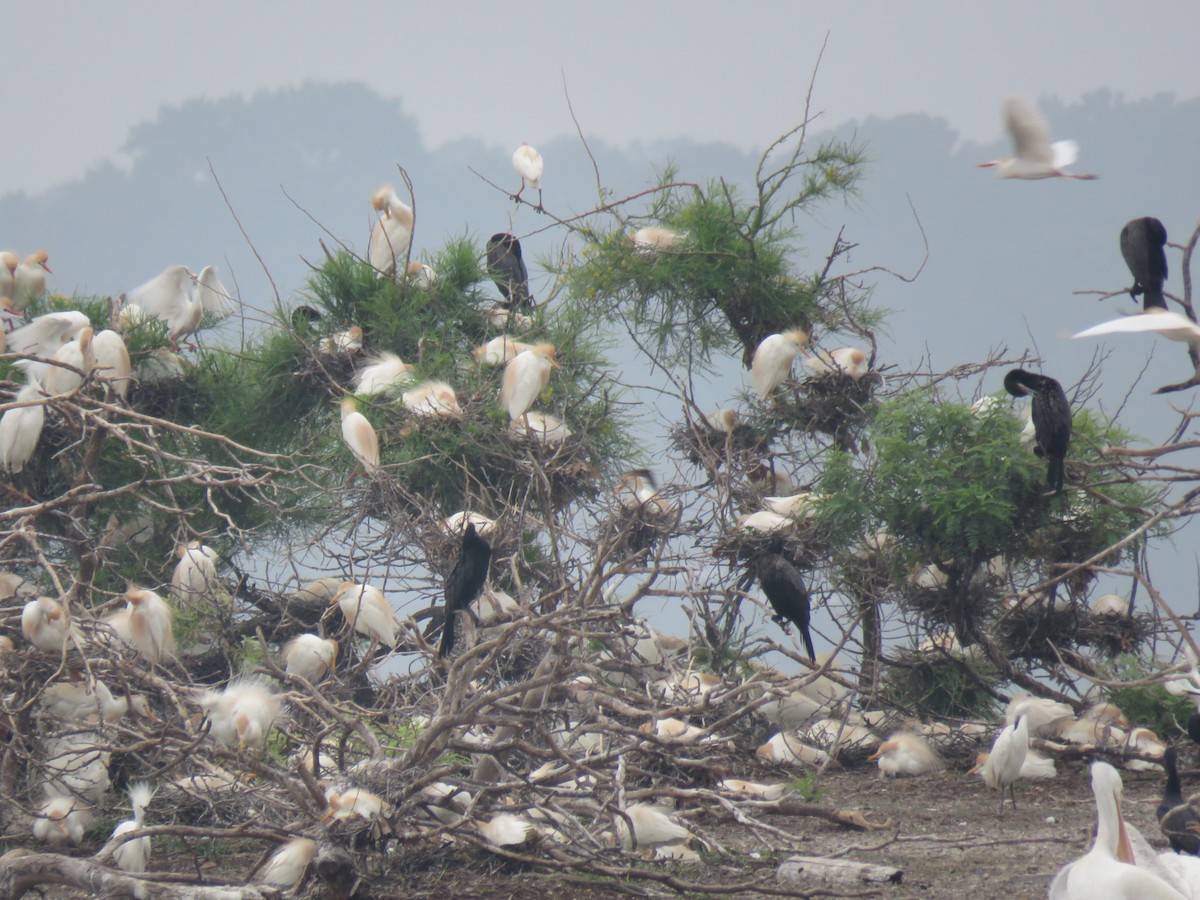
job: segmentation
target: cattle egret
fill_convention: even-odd
[[[463,413],[454,390],[449,384],[439,381],[426,381],[409,390],[402,393],[401,398],[402,403],[413,415],[422,417],[460,419]]]
[[[437,275],[434,269],[426,264],[417,262],[413,262],[408,265],[406,272],[406,280],[413,288],[419,291],[428,291],[432,290],[437,280]]]
[[[225,317],[230,313],[234,300],[221,281],[216,266],[210,265],[203,268],[196,279],[195,298],[202,308],[202,312],[206,312],[218,317]]]
[[[764,400],[785,380],[790,376],[793,361],[800,350],[808,344],[808,335],[802,329],[794,329],[782,333],[770,335],[759,344],[752,359],[751,372],[752,385],[759,398]]]
[[[1121,813],[1122,786],[1120,776],[1112,766],[1096,760],[1091,766],[1092,788],[1097,808],[1097,825],[1095,841],[1089,852],[1060,870],[1050,885],[1049,897],[1064,900],[1090,900],[1101,897],[1111,900],[1183,900],[1184,896],[1151,871],[1135,865],[1133,849]]]
[[[739,527],[757,532],[770,532],[790,529],[796,526],[796,520],[788,516],[782,515],[771,510],[761,510],[755,513],[739,515],[737,522]]]
[[[551,415],[529,410],[521,419],[512,421],[509,428],[509,435],[518,439],[530,436],[536,443],[548,446],[554,446],[560,444],[572,435],[570,429],[559,419]]]
[[[139,360],[134,376],[137,381],[144,386],[182,379],[188,366],[180,355],[165,347],[160,347],[152,350]]]
[[[282,696],[272,692],[266,682],[256,679],[231,681],[222,692],[208,691],[197,701],[208,717],[210,724],[210,735],[223,746],[240,750],[262,750],[267,736],[281,712]]]
[[[676,512],[675,504],[659,492],[653,473],[648,469],[634,469],[621,474],[621,485],[613,492],[623,507],[632,510],[640,510],[655,518],[669,517]]]
[[[19,255],[12,251],[1,251],[0,256],[0,296],[11,299],[16,293],[16,286],[15,273],[21,261]]]
[[[52,312],[37,317],[8,335],[8,347],[13,353],[52,358],[64,343],[72,340],[85,328],[90,327],[90,320],[81,312],[72,310],[61,312]],[[21,366],[31,378],[41,381],[48,364],[22,360]]]
[[[134,646],[142,656],[154,664],[174,655],[175,645],[172,623],[172,613],[168,604],[155,592],[147,589],[131,588],[126,594],[130,638]]]
[[[174,570],[171,581],[173,594],[179,601],[184,603],[210,596],[219,585],[216,566],[218,559],[216,551],[197,540],[178,546],[177,551],[179,561]]]
[[[371,199],[371,205],[380,215],[372,228],[368,252],[368,262],[382,276],[393,276],[397,270],[397,260],[406,259],[410,247],[414,228],[414,211],[400,199],[392,185],[386,183],[375,191]]]
[[[395,353],[384,352],[368,359],[355,375],[355,394],[370,396],[387,393],[412,380],[411,374],[415,368],[412,364],[406,363]]]
[[[314,685],[323,680],[334,667],[337,658],[338,644],[336,640],[323,638],[313,634],[301,634],[290,640],[283,649],[283,657],[286,674],[301,676]]]
[[[132,364],[123,338],[116,331],[105,329],[95,334],[91,342],[91,346],[96,370],[96,377],[111,384],[112,388],[121,399],[126,399],[132,377]]]
[[[795,519],[800,518],[807,518],[815,512],[814,504],[818,497],[809,491],[783,497],[764,497],[762,501],[765,508],[780,515]]]
[[[373,475],[379,471],[380,465],[379,444],[378,437],[372,425],[357,409],[356,401],[347,397],[340,402],[342,438],[355,458],[364,468],[368,475]]]
[[[1002,815],[1005,789],[1010,793],[1013,809],[1016,808],[1013,784],[1017,780],[1028,749],[1028,718],[1024,708],[1018,708],[1015,719],[1015,724],[1006,726],[995,739],[988,759],[978,770],[985,783],[990,787],[998,790],[999,800],[999,811]]]
[[[301,880],[317,853],[318,847],[315,841],[302,837],[293,839],[281,845],[253,877],[253,883],[264,884],[283,892],[293,891]]]
[[[861,349],[852,347],[842,347],[829,352],[819,351],[815,355],[804,357],[803,365],[815,376],[838,374],[845,375],[858,382],[868,371],[868,354]]]
[[[22,311],[33,301],[43,299],[47,290],[47,281],[46,276],[51,270],[47,263],[48,255],[43,249],[27,256],[13,272],[15,287],[11,296],[15,310]]]
[[[661,226],[646,226],[633,233],[631,239],[637,249],[643,251],[664,251],[680,246],[687,236]]]
[[[1056,379],[1015,368],[1007,373],[1003,384],[1010,395],[1017,397],[1032,396],[1032,419],[1034,426],[1036,445],[1035,453],[1047,459],[1047,484],[1054,493],[1062,492],[1065,478],[1065,459],[1071,438],[1072,420],[1070,404],[1060,383]]]
[[[692,743],[710,737],[705,729],[690,724],[686,721],[671,717],[664,717],[645,723],[638,728],[639,733],[648,735],[652,734],[664,742],[673,743]]]
[[[477,826],[480,833],[491,845],[501,847],[516,847],[525,845],[538,838],[538,831],[532,823],[512,813],[499,813],[487,822]]]
[[[1135,282],[1129,290],[1130,297],[1135,300],[1140,293],[1143,297],[1143,309],[1148,310],[1156,308],[1165,310],[1167,306],[1163,293],[1163,285],[1168,275],[1168,267],[1165,251],[1167,232],[1161,221],[1152,217],[1143,217],[1129,221],[1120,232],[1120,250]]]
[[[32,645],[45,652],[62,652],[69,635],[73,635],[78,640],[83,639],[77,626],[72,623],[66,608],[62,604],[50,597],[39,597],[24,605],[21,617],[21,626],[23,635]]]
[[[915,776],[942,769],[942,763],[938,755],[920,735],[906,732],[900,732],[889,737],[868,760],[876,760],[880,771],[880,777],[907,775]]]
[[[821,765],[830,758],[825,751],[802,742],[799,737],[785,732],[781,732],[774,735],[765,743],[756,749],[756,757],[768,762],[787,763],[802,763],[808,765]]]
[[[482,537],[488,537],[494,533],[497,525],[496,520],[474,511],[460,511],[447,516],[443,521],[441,527],[444,533],[451,536],[461,536],[468,525],[473,525],[478,535]]]
[[[796,625],[802,638],[810,660],[815,662],[815,653],[809,628],[810,616],[810,596],[803,578],[792,562],[782,555],[783,543],[782,538],[775,537],[768,552],[764,553],[757,562],[757,575],[762,589],[775,613],[772,619],[789,634],[789,622]]]
[[[395,648],[399,625],[381,590],[373,586],[346,581],[341,583],[337,594],[332,601],[338,604],[347,623],[359,633],[379,642],[391,649]]]
[[[1018,780],[1038,780],[1053,779],[1058,775],[1054,759],[1041,755],[1030,749],[1027,753],[1018,774]],[[976,765],[967,771],[967,775],[975,774],[980,771],[990,758],[990,753],[981,752],[976,755]]]
[[[128,840],[113,851],[113,858],[117,866],[122,870],[133,873],[145,873],[151,850],[151,837],[145,836]],[[155,792],[146,782],[139,782],[128,788],[133,818],[122,822],[115,827],[112,833],[112,838],[116,838],[127,833],[144,827],[145,810]]]
[[[92,813],[73,797],[52,797],[43,802],[33,822],[33,835],[35,839],[59,847],[69,845],[78,846],[81,842],[85,831],[92,819]]]
[[[386,815],[387,809],[385,801],[376,794],[359,787],[351,787],[341,792],[330,786],[324,791],[328,809],[322,820],[346,821],[354,817],[370,820]]]
[[[694,835],[687,829],[674,821],[658,807],[645,803],[639,803],[626,807],[625,816],[616,816],[616,827],[623,848],[628,851],[633,849],[635,841],[639,849],[650,849],[662,844],[683,843],[693,839]],[[632,835],[626,821],[626,815],[632,826]]]
[[[512,311],[535,304],[528,285],[528,271],[524,261],[520,242],[512,233],[494,233],[488,240],[486,247],[487,271],[504,298],[504,306]]]
[[[519,353],[506,365],[499,396],[501,405],[507,410],[512,420],[517,420],[530,408],[539,395],[548,385],[552,368],[560,368],[554,358],[555,348],[553,344],[541,343]]]
[[[496,305],[482,310],[483,318],[490,328],[504,329],[512,328],[522,331],[530,331],[535,323],[532,317],[514,310],[510,310],[502,305]]]
[[[1123,617],[1129,615],[1129,599],[1112,593],[1099,596],[1091,605],[1092,614],[1098,616],[1112,616]]]
[[[16,395],[15,402],[29,405],[10,408],[0,418],[0,468],[15,474],[22,472],[25,466],[32,457],[44,425],[44,402],[41,389],[35,380],[21,388]]]
[[[363,344],[363,332],[360,326],[354,325],[343,331],[332,334],[322,339],[318,346],[319,352],[325,355],[333,356],[338,355],[352,355],[362,350]]]
[[[1064,721],[1074,717],[1072,708],[1064,703],[1044,698],[1034,698],[1024,693],[1018,693],[1007,703],[1005,721],[1007,725],[1014,725],[1018,713],[1023,707],[1027,720],[1028,733],[1032,737],[1049,737],[1055,734],[1059,725]]]
[[[51,685],[44,690],[39,705],[48,714],[65,722],[74,724],[113,723],[121,719],[128,711],[131,702],[127,696],[117,700],[103,681],[96,679],[91,683],[61,682]],[[144,697],[139,697],[140,707],[139,712],[147,709]]]
[[[1113,704],[1097,703],[1087,709],[1082,715],[1059,722],[1055,732],[1056,737],[1076,743],[1085,744],[1120,744],[1125,738],[1124,729],[1129,727],[1129,722],[1120,709]]]
[[[128,305],[139,307],[146,314],[166,321],[169,339],[174,343],[181,338],[194,333],[199,327],[205,309],[197,298],[193,298],[190,288],[196,278],[185,265],[173,265],[148,281],[126,293],[126,301]]]
[[[538,193],[538,202],[536,208],[540,210],[542,206],[542,190],[540,181],[544,168],[543,160],[539,152],[524,141],[513,154],[512,163],[515,170],[521,178],[521,187],[513,199],[518,200],[526,186],[536,189]]]
[[[480,595],[488,575],[492,548],[477,532],[475,524],[469,520],[463,531],[459,554],[445,581],[444,588],[445,611],[442,637],[438,652],[439,658],[445,658],[452,650],[454,645],[457,613],[461,611],[469,611],[470,604]]]
[[[498,366],[508,362],[522,352],[532,349],[533,345],[519,341],[507,335],[501,335],[474,349],[471,354],[478,363],[489,366]]]
[[[1011,139],[1015,156],[1002,158],[978,164],[978,167],[996,167],[998,178],[1011,178],[1031,180],[1053,177],[1065,177],[1083,180],[1096,179],[1096,175],[1070,173],[1064,170],[1078,159],[1078,145],[1073,141],[1061,141],[1051,144],[1049,128],[1045,119],[1029,99],[1019,95],[1011,95],[1005,99],[1003,106],[1005,125]]]
[[[1200,325],[1181,313],[1153,307],[1139,314],[1124,316],[1097,325],[1071,336],[1075,338],[1096,337],[1109,334],[1124,333],[1152,332],[1171,340],[1187,342],[1194,348],[1200,348]]]
[[[63,344],[54,354],[53,363],[47,366],[41,380],[43,388],[49,395],[61,395],[68,394],[78,389],[82,384],[85,376],[95,368],[95,358],[91,347],[94,331],[89,327],[85,327],[79,331],[76,339]]]
[[[708,426],[718,432],[730,434],[737,428],[741,421],[740,416],[736,409],[730,408],[721,408],[706,416],[705,420]]]

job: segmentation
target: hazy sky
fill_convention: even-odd
[[[0,191],[37,191],[72,177],[119,150],[131,125],[152,118],[161,105],[298,84],[310,79],[365,82],[386,97],[401,97],[431,147],[466,135],[501,144],[535,143],[574,130],[562,93],[564,74],[585,133],[619,143],[684,136],[759,148],[798,118],[821,43],[830,35],[813,100],[830,125],[871,115],[926,112],[945,117],[966,139],[987,140],[1000,134],[999,98],[1010,89],[1072,101],[1087,91],[1106,86],[1132,99],[1172,90],[1182,99],[1200,95],[1200,61],[1195,51],[1196,0],[1136,4],[1123,0],[1053,3],[1009,0],[989,8],[956,0],[910,4],[877,1],[848,3],[754,2],[740,7],[711,0],[668,2],[606,0],[583,9],[563,1],[485,4],[210,0],[145,0],[113,4],[83,0],[5,0],[7,98],[11,110],[0,160]]]

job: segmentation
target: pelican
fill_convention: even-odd
[[[899,732],[889,737],[867,761],[877,760],[881,778],[888,776],[910,775],[915,776],[942,769],[942,762],[938,755],[920,735],[907,732]]]
[[[380,276],[392,277],[397,269],[397,260],[406,258],[410,247],[414,228],[414,211],[400,199],[392,185],[386,183],[374,192],[371,199],[372,208],[382,214],[374,224],[369,241],[368,262]]]
[[[460,611],[469,611],[470,604],[478,597],[486,581],[490,567],[491,547],[476,531],[475,523],[468,521],[462,535],[459,554],[444,583],[444,593],[445,609],[443,631],[438,653],[440,658],[445,658],[453,648],[455,638],[456,614]]]
[[[542,342],[516,355],[506,365],[499,396],[501,406],[507,410],[512,420],[518,420],[527,412],[542,391],[547,387],[552,369],[560,367],[555,360],[555,346]]]
[[[342,439],[357,461],[361,464],[368,475],[375,475],[380,470],[379,440],[372,425],[357,409],[356,400],[347,397],[340,402]]]
[[[1029,99],[1019,95],[1011,95],[1004,100],[1003,109],[1006,128],[1012,141],[1015,156],[1002,158],[978,164],[978,167],[996,167],[998,178],[1011,178],[1031,180],[1053,177],[1066,177],[1081,180],[1092,180],[1098,176],[1091,174],[1076,174],[1065,171],[1066,167],[1074,163],[1078,157],[1078,145],[1071,140],[1051,143],[1049,128],[1045,119]]]
[[[512,233],[495,233],[487,240],[486,251],[487,270],[504,299],[503,306],[510,310],[517,310],[535,304],[528,283],[528,272],[523,257],[520,241]]]
[[[507,335],[502,335],[492,339],[476,348],[472,352],[473,358],[482,365],[491,366],[497,366],[507,363],[522,352],[532,349],[534,345],[519,341]]]
[[[777,536],[773,539],[769,550],[758,559],[756,573],[762,589],[775,613],[773,621],[789,633],[789,622],[796,625],[803,640],[810,661],[815,661],[815,654],[809,629],[810,613],[810,596],[803,578],[792,562],[782,555],[783,539]]]
[[[1047,459],[1047,483],[1053,493],[1058,493],[1063,490],[1065,477],[1065,458],[1070,443],[1072,424],[1070,404],[1060,383],[1056,379],[1015,368],[1007,373],[1004,380],[1005,389],[1014,397],[1032,396],[1032,419],[1035,431],[1036,445],[1035,453]]]
[[[509,428],[509,435],[518,439],[529,437],[539,444],[547,446],[557,446],[573,435],[566,424],[554,416],[534,411],[528,411],[521,419],[512,421]]]
[[[399,625],[381,590],[373,586],[346,581],[341,583],[338,592],[331,602],[337,603],[345,619],[357,632],[377,641],[391,649],[395,648]]]
[[[752,386],[760,399],[765,400],[790,374],[793,361],[802,348],[808,344],[809,338],[805,331],[798,329],[770,335],[759,344],[752,359],[751,372]]]
[[[96,377],[111,384],[113,391],[123,400],[127,398],[132,375],[132,365],[125,342],[119,333],[113,330],[105,329],[95,334],[91,341],[91,347],[97,372]]]
[[[324,679],[335,666],[338,649],[337,640],[322,638],[314,634],[301,634],[291,639],[285,646],[282,654],[287,674],[301,676],[315,686]]]
[[[175,647],[170,607],[156,592],[146,589],[132,588],[126,592],[129,631],[133,644],[140,654],[154,664],[174,655]]]
[[[199,327],[204,310],[202,303],[191,295],[190,286],[197,279],[185,265],[172,265],[148,281],[126,293],[127,305],[138,307],[147,314],[164,320],[167,324],[169,338],[174,344],[186,336],[193,334]]]
[[[302,879],[317,853],[318,847],[315,841],[308,838],[299,837],[291,840],[279,846],[263,866],[253,877],[253,883],[269,885],[282,892],[293,891]]]
[[[857,382],[868,372],[868,354],[860,348],[845,347],[826,352],[821,352],[804,358],[803,363],[813,376],[823,376],[835,374],[845,375]]]
[[[977,770],[987,786],[998,789],[999,801],[998,813],[1002,814],[1005,788],[1009,790],[1013,808],[1016,809],[1014,783],[1018,778],[1028,750],[1028,715],[1022,706],[1016,711],[1015,724],[1009,725],[1002,730],[993,743],[989,757]]]
[[[443,381],[426,381],[401,394],[401,402],[413,415],[425,418],[438,418],[461,419],[463,414],[453,387]]]
[[[1094,900],[1101,897],[1107,900],[1184,900],[1184,896],[1152,872],[1134,865],[1133,851],[1121,814],[1122,783],[1118,772],[1107,763],[1096,761],[1091,766],[1092,787],[1097,807],[1097,829],[1095,841],[1090,851],[1059,871],[1050,885],[1049,894],[1051,900]]]
[[[45,296],[47,289],[46,273],[52,272],[47,263],[49,254],[44,250],[39,250],[26,257],[12,273],[15,284],[10,295],[15,309],[22,312],[32,301],[41,299]]]
[[[38,443],[44,425],[45,405],[41,389],[36,381],[31,381],[17,392],[13,402],[30,405],[10,408],[0,418],[0,468],[19,475],[32,457]]]
[[[538,202],[536,208],[540,210],[542,206],[542,190],[540,181],[544,170],[544,164],[541,155],[527,143],[523,142],[513,154],[512,163],[515,170],[521,178],[521,187],[513,199],[518,200],[526,186],[536,189],[538,193]]]
[[[1120,251],[1134,279],[1134,284],[1129,290],[1130,297],[1135,300],[1140,292],[1143,297],[1143,310],[1168,309],[1163,294],[1163,285],[1168,275],[1168,266],[1164,248],[1167,241],[1167,232],[1161,221],[1152,217],[1142,217],[1126,223],[1120,234]]]
[[[122,870],[133,873],[145,873],[151,850],[151,839],[148,835],[128,840],[113,851],[113,858],[117,866]],[[133,818],[122,822],[115,827],[112,833],[112,838],[116,838],[129,832],[142,829],[144,825],[145,809],[153,797],[155,792],[147,782],[137,782],[128,789]]]
[[[355,394],[369,396],[387,393],[412,380],[411,374],[415,368],[411,363],[405,363],[397,354],[385,352],[366,360],[365,364],[355,374]]]

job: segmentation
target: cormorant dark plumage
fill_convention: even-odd
[[[1192,714],[1189,718],[1186,729],[1193,742],[1200,744],[1200,711]]]
[[[770,550],[759,558],[757,568],[761,587],[776,615],[771,618],[787,632],[789,621],[798,627],[810,660],[815,663],[815,655],[809,628],[810,618],[810,597],[802,576],[793,564],[782,555],[783,541],[778,537],[773,540]]]
[[[1032,417],[1035,433],[1037,455],[1045,457],[1048,462],[1047,483],[1053,492],[1058,493],[1063,489],[1065,478],[1064,463],[1071,437],[1072,423],[1070,404],[1060,383],[1056,379],[1019,369],[1014,369],[1007,373],[1003,383],[1008,393],[1017,397],[1032,396]]]
[[[445,615],[442,638],[439,649],[439,657],[445,658],[453,648],[455,635],[456,613],[469,610],[470,605],[480,594],[486,581],[490,566],[491,546],[477,533],[473,522],[468,522],[463,533],[459,556],[446,579],[444,587]]]
[[[1167,780],[1162,800],[1157,809],[1156,814],[1161,830],[1175,851],[1193,855],[1200,851],[1200,834],[1196,830],[1200,825],[1200,795],[1194,795],[1185,801],[1182,795],[1180,780],[1177,767],[1177,756],[1175,747],[1168,747],[1163,756],[1163,764],[1166,770]]]
[[[1143,309],[1168,309],[1163,294],[1163,285],[1168,275],[1168,268],[1165,250],[1167,231],[1159,219],[1151,217],[1143,217],[1129,221],[1120,232],[1120,247],[1122,255],[1135,281],[1129,291],[1131,298],[1136,299],[1139,292],[1143,297]]]
[[[511,310],[518,310],[525,306],[532,306],[534,302],[529,290],[527,269],[522,256],[520,241],[512,233],[498,233],[491,236],[487,243],[487,270],[505,299],[505,306]]]

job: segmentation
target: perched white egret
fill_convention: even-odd
[[[0,468],[16,474],[20,473],[32,457],[41,435],[44,424],[45,404],[41,389],[36,381],[31,381],[16,392],[15,402],[29,405],[7,409],[0,418]]]
[[[48,253],[44,250],[39,250],[27,256],[13,271],[14,287],[10,295],[14,306],[18,311],[22,311],[33,301],[44,297],[47,290],[46,274],[53,272],[48,265]]]
[[[222,692],[206,691],[197,702],[210,720],[210,735],[223,746],[242,750],[261,750],[265,744],[266,738],[281,712],[283,695],[273,693],[266,681],[251,678],[231,681]]]
[[[85,831],[92,819],[92,813],[81,803],[73,797],[51,797],[43,802],[33,822],[32,831],[35,839],[59,847],[69,845],[78,846],[81,842]]]
[[[333,601],[339,605],[345,619],[357,632],[377,641],[391,649],[395,648],[399,626],[394,613],[380,590],[373,586],[346,581],[341,583],[339,590]]]
[[[1123,617],[1129,615],[1129,599],[1116,594],[1109,593],[1102,595],[1092,602],[1091,607],[1092,614],[1098,616],[1112,616]]]
[[[61,395],[70,393],[78,389],[82,384],[85,376],[95,368],[95,358],[92,350],[93,328],[85,327],[78,332],[75,339],[64,343],[54,354],[53,363],[47,366],[41,380],[43,389],[50,395]]]
[[[740,423],[740,416],[735,408],[721,408],[706,416],[705,420],[708,426],[714,430],[725,434],[732,433]]]
[[[151,838],[147,836],[127,840],[113,851],[113,858],[117,866],[122,870],[133,873],[144,873],[151,853]],[[112,839],[144,827],[145,810],[155,793],[147,782],[137,782],[128,789],[133,817],[118,824],[112,832]]]
[[[1054,734],[1059,738],[1080,744],[1119,744],[1124,741],[1125,735],[1124,729],[1129,728],[1129,722],[1121,710],[1113,704],[1097,703],[1087,709],[1082,715],[1058,721]]]
[[[39,597],[24,605],[21,617],[22,632],[28,641],[40,650],[47,652],[61,652],[69,635],[73,635],[78,641],[82,641],[82,635],[77,626],[71,622],[66,607],[58,601],[49,597]]]
[[[1028,748],[1028,716],[1024,707],[1019,707],[1016,712],[1014,724],[1006,726],[995,739],[988,760],[977,770],[988,786],[998,790],[999,798],[999,811],[1002,815],[1005,788],[1009,790],[1014,810],[1016,808],[1013,784],[1020,777],[1020,773]]]
[[[16,286],[15,273],[21,261],[19,255],[12,251],[0,251],[0,296],[11,299],[16,294]]]
[[[1057,769],[1053,758],[1044,756],[1030,749],[1027,753],[1018,774],[1018,780],[1043,780],[1057,778]],[[965,774],[969,775],[978,773],[988,761],[991,753],[981,752],[976,755],[976,764]]]
[[[804,358],[803,363],[812,375],[821,376],[833,374],[843,374],[855,381],[860,380],[868,371],[868,355],[863,349],[852,347],[842,347],[829,352],[821,351]]]
[[[63,797],[82,800],[93,806],[100,804],[110,785],[108,767],[111,760],[111,751],[98,749],[108,743],[99,733],[93,730],[63,732],[59,737],[47,741],[46,748],[48,758],[44,768],[43,788],[47,797]]]
[[[299,837],[291,840],[279,846],[253,878],[253,883],[264,884],[285,892],[294,890],[301,880],[317,853],[318,847],[315,841],[308,838]]]
[[[301,634],[291,639],[285,646],[282,654],[287,674],[303,677],[315,686],[335,667],[339,643],[335,640],[322,638],[314,634]]]
[[[210,596],[219,585],[217,578],[217,566],[218,556],[215,550],[197,539],[178,546],[177,553],[179,560],[172,575],[171,583],[174,596],[181,602],[188,602]]]
[[[637,249],[644,252],[663,251],[678,247],[686,239],[686,235],[661,226],[647,226],[637,230],[631,235],[631,239]]]
[[[481,537],[489,537],[495,532],[497,521],[482,514],[474,511],[459,511],[446,517],[441,524],[442,531],[448,535],[455,536],[461,536],[465,530],[468,523],[473,524],[477,534]]]
[[[643,724],[638,728],[639,733],[655,736],[666,743],[688,744],[712,738],[705,729],[693,725],[683,720],[671,717],[662,717]]]
[[[221,281],[216,265],[209,265],[204,267],[196,278],[195,289],[195,300],[201,307],[203,311],[217,317],[223,317],[229,315],[234,302],[232,296]]]
[[[722,790],[739,796],[757,800],[775,801],[781,799],[789,792],[789,785],[784,783],[768,784],[730,778],[722,780],[718,785]]]
[[[368,359],[355,375],[355,394],[370,396],[387,393],[412,380],[411,374],[415,368],[412,364],[406,363],[395,353],[384,352]]]
[[[172,265],[151,279],[126,293],[126,304],[139,307],[146,314],[166,321],[170,341],[176,342],[181,338],[194,333],[199,327],[204,309],[199,300],[193,297],[190,289],[195,277],[185,265]]]
[[[73,339],[85,328],[90,326],[90,321],[84,313],[73,310],[47,313],[37,317],[8,335],[8,345],[11,352],[48,358],[52,358],[63,344]],[[40,381],[48,364],[21,360],[20,367],[31,377]]]
[[[354,817],[370,820],[387,814],[388,808],[384,800],[377,795],[363,788],[351,787],[340,791],[333,787],[328,787],[325,792],[327,811],[323,818],[325,820],[344,821]]]
[[[548,385],[552,368],[560,368],[555,359],[555,348],[553,344],[544,343],[535,345],[513,357],[506,365],[499,396],[501,405],[507,410],[512,420],[516,420],[529,410],[538,396]]]
[[[509,335],[500,335],[479,346],[472,351],[473,358],[480,364],[490,366],[497,366],[507,363],[519,354],[527,350],[531,350],[533,345],[519,341]]]
[[[129,632],[133,644],[140,654],[153,663],[157,663],[174,655],[175,645],[172,623],[172,612],[168,604],[156,592],[146,589],[132,588],[126,592]]]
[[[920,775],[941,769],[943,764],[939,756],[920,735],[908,732],[900,732],[890,736],[868,759],[877,761],[881,777],[907,775]]]
[[[632,510],[642,510],[654,517],[666,517],[674,514],[676,510],[675,504],[660,494],[653,473],[648,469],[634,469],[621,474],[621,485],[613,492],[624,508]]]
[[[401,399],[403,406],[416,416],[438,418],[460,419],[463,413],[454,390],[449,384],[439,381],[426,381],[403,393]]]
[[[351,398],[346,398],[340,402],[342,438],[357,461],[361,464],[368,475],[373,475],[380,470],[379,440],[374,428],[364,415],[357,411],[357,402]]]
[[[1078,159],[1078,144],[1068,140],[1051,143],[1048,123],[1030,99],[1020,95],[1009,95],[1003,103],[1005,125],[1012,142],[1014,155],[978,164],[978,167],[996,167],[998,178],[1011,178],[1031,180],[1053,177],[1065,177],[1083,180],[1096,179],[1096,175],[1070,173],[1064,170]]]
[[[1097,807],[1097,824],[1096,837],[1091,850],[1059,871],[1049,887],[1050,900],[1094,900],[1101,897],[1107,900],[1184,900],[1184,896],[1161,878],[1148,870],[1134,865],[1134,855],[1121,813],[1122,782],[1117,771],[1108,763],[1097,761],[1091,764],[1092,787]]]
[[[1151,332],[1171,340],[1186,342],[1193,347],[1200,347],[1200,325],[1181,313],[1154,307],[1144,311],[1105,322],[1073,335],[1073,338],[1095,337],[1109,334]]]
[[[784,332],[770,335],[759,344],[752,359],[751,372],[752,385],[759,398],[764,400],[785,380],[790,376],[792,364],[796,356],[808,343],[807,333],[800,329],[794,329]]]
[[[789,763],[801,763],[807,765],[822,765],[830,759],[827,752],[804,742],[797,735],[785,732],[774,734],[767,742],[756,748],[756,757],[768,762]]]
[[[318,346],[319,352],[325,355],[333,356],[340,355],[351,355],[362,351],[364,335],[361,326],[353,325],[343,331],[334,333],[322,339]]]
[[[489,327],[503,329],[511,327],[523,331],[528,331],[533,328],[534,322],[532,316],[510,309],[502,304],[482,309],[483,318]]]
[[[385,184],[374,192],[371,199],[372,208],[381,214],[373,226],[368,249],[368,262],[382,276],[393,276],[397,269],[397,260],[407,257],[413,234],[414,226],[414,211],[402,201],[391,184]]]
[[[762,532],[771,532],[789,529],[795,527],[796,523],[795,519],[770,510],[761,510],[754,513],[740,515],[737,520],[738,526],[745,529]]]
[[[132,376],[132,365],[125,342],[119,333],[108,328],[95,334],[90,342],[98,379],[109,382],[117,395],[123,399],[127,397]]]
[[[534,411],[527,411],[524,416],[510,423],[509,435],[515,438],[532,438],[536,443],[548,446],[557,446],[573,435],[571,431],[564,422],[554,416]]]
[[[688,829],[674,821],[660,808],[648,803],[637,803],[629,806],[624,810],[625,816],[615,816],[615,822],[621,845],[627,851],[633,850],[635,841],[639,850],[652,849],[662,844],[686,843],[696,838]],[[632,826],[632,835],[626,820],[626,815]]]
[[[1165,743],[1153,730],[1143,727],[1132,728],[1126,735],[1124,743],[1125,749],[1153,759],[1161,760],[1167,748]],[[1133,771],[1162,771],[1162,764],[1143,759],[1127,759],[1124,763],[1124,768]]]
[[[96,678],[92,683],[58,682],[43,690],[39,705],[44,712],[65,722],[76,724],[114,723],[122,718],[130,708],[130,697],[116,698],[104,682]],[[138,697],[139,702],[134,704],[139,712],[147,710],[144,697]]]
[[[419,291],[431,291],[437,280],[436,271],[428,265],[420,262],[413,262],[408,265],[406,273],[406,279],[413,288]]]
[[[780,515],[795,519],[804,519],[810,517],[814,512],[814,502],[818,500],[818,496],[810,492],[802,492],[784,497],[764,497],[762,502],[765,508]]]
[[[526,186],[538,190],[538,209],[542,208],[542,196],[541,179],[544,169],[544,162],[539,152],[527,143],[523,142],[514,153],[512,159],[513,168],[521,178],[521,186],[514,198],[519,199]]]
[[[1054,735],[1060,723],[1074,716],[1072,708],[1064,703],[1044,698],[1035,698],[1026,693],[1016,693],[1006,706],[1005,718],[1006,726],[1015,724],[1018,709],[1024,708],[1028,721],[1028,730],[1031,737],[1048,737]]]

